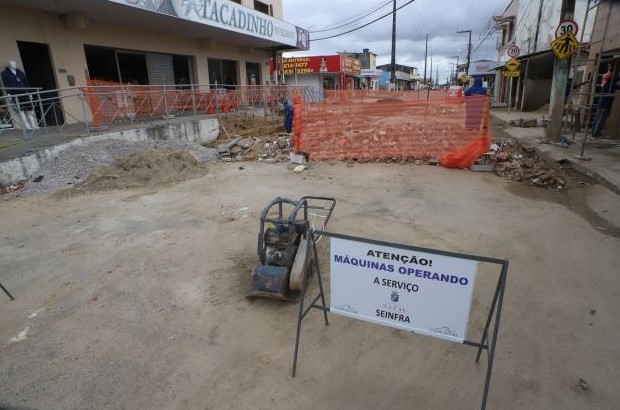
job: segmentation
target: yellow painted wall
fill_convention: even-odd
[[[263,69],[261,75],[263,83],[270,80],[267,62],[270,55],[264,51],[251,49],[246,47],[230,46],[214,40],[201,40],[162,33],[145,31],[123,26],[117,26],[90,20],[85,29],[67,29],[63,16],[51,13],[35,11],[18,7],[5,7],[2,11],[2,23],[0,27],[0,69],[4,69],[9,60],[15,60],[20,68],[22,66],[16,41],[24,41],[48,44],[58,87],[62,89],[69,87],[67,76],[72,74],[75,78],[75,87],[85,86],[87,65],[84,49],[84,45],[92,45],[134,50],[194,56],[196,72],[196,82],[200,84],[209,84],[207,58],[220,58],[238,61],[238,84],[245,84],[246,75],[245,62],[259,63]],[[74,116],[82,118],[80,102],[66,103],[65,108]],[[278,10],[281,19],[282,2],[277,0],[274,2],[274,14]],[[253,9],[253,0],[247,1],[243,3],[251,3]],[[61,68],[67,72],[60,73]]]

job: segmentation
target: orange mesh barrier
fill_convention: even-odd
[[[82,89],[85,95],[93,120],[93,127],[99,127],[105,122],[119,121],[162,116],[179,112],[201,112],[209,114],[224,113],[238,109],[240,101],[248,98],[248,93],[236,90],[202,90],[171,86],[125,85],[113,82],[98,80],[88,80],[87,86]],[[260,96],[265,95],[262,89],[254,92]]]
[[[107,119],[120,110],[117,103],[108,92],[118,92],[121,90],[120,86],[116,83],[100,80],[88,80],[87,83],[88,87],[83,88],[86,98],[89,107],[92,115],[92,126],[95,128],[100,128]]]
[[[300,153],[302,149],[302,141],[301,137],[303,128],[302,126],[303,122],[303,118],[302,109],[303,108],[301,95],[295,95],[293,98],[294,103],[293,120],[293,133],[294,153]]]
[[[468,168],[484,153],[488,151],[492,140],[489,128],[489,114],[490,106],[488,97],[484,96],[470,96],[465,98],[465,124],[466,128],[475,128],[479,126],[480,130],[474,140],[462,147],[446,154],[441,157],[440,164],[445,167],[452,168]]]
[[[488,135],[488,126],[481,130],[484,118],[488,121],[488,96],[463,97],[459,92],[449,94],[445,90],[388,92],[343,90],[339,91],[324,91],[324,102],[318,103],[303,102],[303,131],[301,135],[304,149],[315,160],[342,159],[355,159],[360,160],[413,158],[418,159],[439,158],[468,144],[481,133]]]

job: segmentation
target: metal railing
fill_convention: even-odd
[[[322,89],[302,86],[275,85],[271,86],[165,85],[130,85],[109,83],[105,85],[92,85],[51,90],[43,90],[39,88],[19,89],[3,88],[0,103],[0,135],[10,129],[20,129],[26,139],[36,132],[48,134],[53,131],[60,133],[70,126],[74,132],[84,132],[88,134],[114,128],[159,120],[168,120],[179,117],[194,118],[201,116],[218,116],[247,107],[263,107],[267,109],[275,107],[282,100],[292,101],[295,95],[301,95],[304,102],[310,103],[325,102],[325,96]]]

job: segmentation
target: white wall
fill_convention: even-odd
[[[302,75],[297,75],[297,81],[294,75],[289,75],[285,76],[286,85],[290,85],[307,86],[315,88],[322,88],[322,75],[318,74],[306,74]]]
[[[560,20],[560,15],[562,0],[514,0],[503,13],[504,16],[516,15],[513,31],[513,41],[521,50],[522,55],[551,49],[549,43],[555,39],[555,32]],[[584,19],[588,0],[576,0],[575,11],[573,20],[577,22],[579,29],[577,40],[581,40],[583,32],[583,41],[588,42],[591,38],[594,19],[594,14],[590,13],[584,30]],[[507,47],[503,47],[498,50],[498,59],[502,64],[510,58],[506,54]],[[538,28],[538,39],[535,44],[538,15],[541,2],[543,7],[541,11],[540,24]]]

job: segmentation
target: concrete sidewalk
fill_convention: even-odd
[[[515,111],[510,112],[504,108],[492,108],[491,113],[494,124],[502,126],[507,133],[521,144],[535,149],[541,157],[551,161],[566,161],[576,170],[592,178],[597,182],[619,195],[620,195],[620,139],[588,139],[584,147],[584,133],[577,133],[573,138],[573,134],[564,134],[567,139],[573,142],[567,147],[563,147],[546,140],[545,127],[531,127],[527,128],[511,125],[511,121],[522,119],[527,120],[540,119],[549,117],[537,111],[532,113]]]

